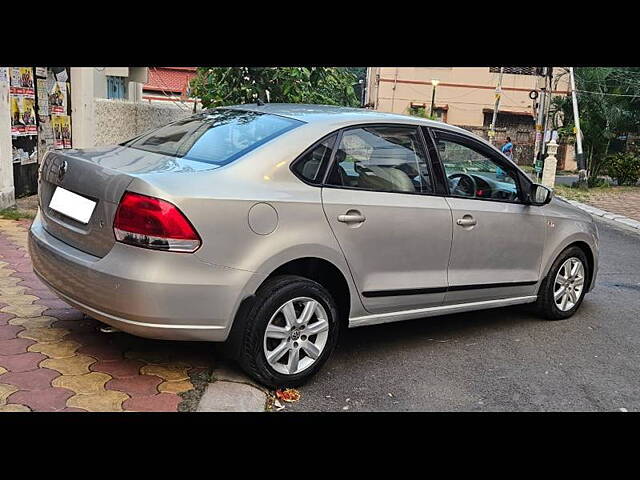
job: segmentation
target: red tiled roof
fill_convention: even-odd
[[[196,75],[196,67],[149,67],[148,72],[148,82],[143,86],[143,90],[148,91],[153,91],[179,94],[186,90],[189,80]]]

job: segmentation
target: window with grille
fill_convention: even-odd
[[[504,73],[508,74],[525,75],[536,75],[536,67],[504,67]],[[491,73],[499,73],[501,67],[488,67]]]
[[[107,76],[107,99],[125,99],[126,97],[125,78],[116,76]]]

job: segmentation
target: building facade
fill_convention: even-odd
[[[369,67],[367,74],[367,88],[365,103],[371,108],[386,112],[430,116],[433,97],[433,114],[438,120],[465,128],[486,138],[492,120],[500,67]],[[529,163],[533,156],[533,147],[535,140],[536,93],[544,86],[544,78],[537,74],[536,67],[504,67],[501,94],[496,124],[496,142],[503,142],[508,134],[516,145],[514,157],[521,163]],[[569,78],[564,68],[555,66],[551,86],[552,96],[560,95],[564,96],[570,93]],[[567,165],[561,164],[568,169],[573,166],[571,159],[567,158]],[[568,147],[563,151],[569,153]]]
[[[148,80],[143,86],[143,99],[149,101],[180,101],[193,103],[193,99],[190,96],[190,82],[196,75],[197,67],[148,67],[149,74]]]

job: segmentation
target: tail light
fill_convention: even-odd
[[[117,208],[113,227],[116,239],[120,242],[140,247],[177,252],[194,252],[201,246],[201,239],[190,222],[176,206],[166,201],[156,198],[126,191]]]

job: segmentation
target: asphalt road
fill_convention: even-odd
[[[342,337],[337,350],[321,372],[300,389],[302,396],[297,404],[287,404],[285,411],[618,411],[640,411],[640,235],[599,221],[601,244],[600,270],[596,287],[585,299],[578,313],[568,320],[552,322],[539,319],[526,307],[512,307],[348,330]]]

